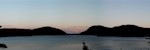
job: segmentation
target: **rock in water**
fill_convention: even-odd
[[[5,44],[1,44],[0,42],[0,48],[8,48]]]

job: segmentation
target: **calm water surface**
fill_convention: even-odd
[[[120,49],[125,50],[140,50],[140,49],[144,50],[148,50],[150,48],[150,44],[148,43],[150,40],[146,39],[143,37],[99,37],[87,35],[86,36],[80,35],[62,35],[60,36],[33,36],[17,37],[6,37],[0,38],[0,43],[3,43],[7,45],[8,47],[9,48],[5,49],[0,48],[0,50],[82,50],[82,42],[85,41],[88,46],[91,50],[122,50]]]

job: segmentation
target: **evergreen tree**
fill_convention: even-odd
[[[88,47],[87,47],[85,42],[83,42],[83,50],[89,50]]]

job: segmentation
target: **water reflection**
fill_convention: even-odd
[[[91,50],[136,50],[134,49],[138,50],[139,49],[146,50],[150,48],[149,44],[146,42],[150,41],[148,40],[143,37],[104,37],[88,36],[81,36],[77,35],[79,36],[74,35],[68,36],[62,35],[64,36],[41,36],[25,37],[14,37],[0,38],[0,42],[3,43],[7,44],[8,48],[6,49],[2,49],[5,50],[84,50],[82,49],[83,45],[82,42],[85,41],[86,43],[85,42],[86,46]]]

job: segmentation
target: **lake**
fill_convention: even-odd
[[[82,43],[83,41],[87,43],[85,44],[92,50],[148,50],[150,48],[150,44],[148,43],[150,40],[146,39],[144,38],[146,37],[100,37],[88,35],[61,35],[57,36],[30,36],[14,37],[1,37],[0,39],[0,43],[3,43],[7,45],[9,47],[5,49],[0,48],[0,50],[82,50],[82,45],[83,47]]]

